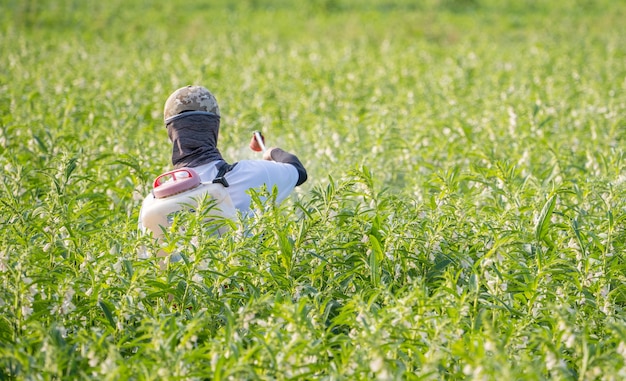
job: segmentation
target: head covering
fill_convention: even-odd
[[[170,95],[165,103],[164,110],[164,120],[166,125],[179,115],[186,112],[194,112],[214,114],[220,116],[219,106],[215,97],[209,90],[201,86],[185,86],[180,88]]]
[[[177,119],[171,122],[167,125],[168,135],[172,143],[172,163],[175,168],[188,167],[195,167],[218,160],[223,160],[221,154],[217,148],[217,143],[219,131],[219,117],[214,115],[190,115],[186,117]]]
[[[175,91],[167,100],[164,107],[164,120],[168,131],[168,135],[172,143],[172,163],[175,168],[188,167],[195,167],[218,160],[222,160],[221,154],[217,148],[217,142],[219,133],[220,119],[219,107],[215,98],[206,88],[199,86],[186,86]]]

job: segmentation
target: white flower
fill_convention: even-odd
[[[495,345],[492,341],[488,340],[484,342],[484,349],[489,352],[493,352],[496,350],[496,346]]]
[[[621,355],[624,359],[626,362],[626,344],[624,341],[620,341],[620,342],[616,350],[617,353]]]
[[[31,305],[24,305],[21,307],[21,311],[23,318],[27,318],[32,314],[33,310],[33,309]]]
[[[109,355],[103,363],[101,363],[100,374],[105,375],[112,372],[115,368],[115,362],[113,358]]]
[[[570,349],[573,348],[576,340],[576,336],[570,333],[564,337],[565,346]]]
[[[96,355],[96,353],[92,350],[90,350],[87,355],[88,361],[89,359],[88,363],[90,367],[94,367],[98,365],[99,361],[99,359]]]
[[[370,361],[370,370],[375,373],[376,373],[380,372],[383,367],[384,363],[384,361],[380,356],[376,356],[375,358]]]
[[[157,375],[163,379],[166,379],[169,374],[169,370],[166,368],[161,368],[157,371]]]
[[[243,319],[243,323],[242,325],[244,329],[248,329],[249,327],[249,323],[254,320],[255,314],[252,312],[250,312],[245,314]]]
[[[75,306],[72,302],[72,299],[75,293],[74,289],[70,287],[66,290],[61,308],[61,313],[66,314],[71,312],[75,310]]]
[[[2,252],[0,252],[0,272],[6,272],[8,269],[7,265],[8,259],[8,254],[4,251]]]

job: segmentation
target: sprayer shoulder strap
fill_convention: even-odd
[[[229,185],[225,177],[225,174],[231,171],[237,164],[237,162],[230,164],[224,161],[221,162],[221,163],[217,165],[218,172],[215,178],[213,179],[212,183],[219,183],[223,185],[225,187],[229,187]]]

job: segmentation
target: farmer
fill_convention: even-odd
[[[232,200],[234,207],[244,215],[250,214],[251,197],[246,190],[257,189],[265,185],[270,193],[275,186],[277,190],[276,202],[280,203],[293,191],[294,187],[301,185],[307,180],[307,172],[298,158],[294,155],[279,148],[268,148],[263,155],[263,160],[244,160],[231,164],[226,163],[217,147],[220,123],[220,111],[216,99],[210,91],[201,86],[186,86],[177,90],[169,96],[164,107],[164,120],[169,138],[172,143],[172,163],[175,169],[183,167],[192,167],[203,181],[213,181],[216,177],[221,178]]]

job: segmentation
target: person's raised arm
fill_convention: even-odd
[[[298,173],[298,178],[296,186],[303,184],[308,178],[306,170],[303,165],[298,158],[294,154],[287,152],[280,148],[275,147],[267,149],[264,153],[262,157],[266,160],[279,162],[288,164],[293,165],[296,169]]]

